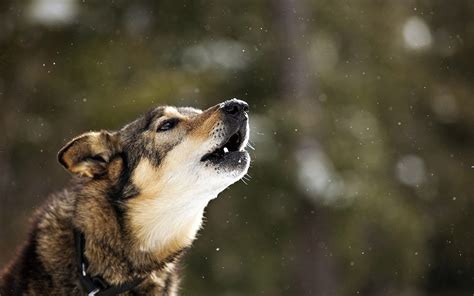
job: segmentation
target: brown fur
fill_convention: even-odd
[[[85,255],[90,263],[88,273],[101,276],[107,283],[117,285],[121,283],[133,281],[137,277],[143,277],[148,278],[134,292],[144,295],[159,295],[167,293],[172,294],[172,288],[176,289],[176,271],[180,253],[177,252],[162,261],[154,254],[145,253],[129,248],[131,239],[121,227],[113,208],[107,200],[104,194],[109,186],[117,181],[116,176],[117,166],[121,166],[122,159],[118,158],[112,162],[114,169],[107,177],[96,181],[83,187],[78,184],[74,186],[81,189],[66,190],[52,197],[44,207],[37,211],[37,216],[31,241],[24,246],[23,250],[33,248],[38,262],[44,270],[40,277],[29,278],[20,283],[22,287],[9,289],[12,285],[12,277],[25,277],[24,271],[15,270],[19,264],[29,268],[28,259],[20,257],[4,271],[0,285],[2,295],[82,295],[77,282],[78,267],[76,263],[76,256],[72,229],[75,227],[87,235]],[[16,294],[16,289],[22,292]]]
[[[214,195],[201,202],[203,186],[197,188],[197,201],[188,198],[189,192],[182,191],[180,183],[170,186],[169,179],[180,175],[179,168],[189,160],[186,156],[193,153],[213,137],[225,135],[227,127],[233,133],[246,123],[246,117],[240,116],[239,120],[227,118],[221,103],[203,112],[190,108],[158,107],[116,132],[103,131],[86,133],[72,140],[58,153],[58,159],[63,166],[75,175],[71,187],[54,195],[37,211],[31,224],[30,234],[17,256],[0,274],[0,295],[83,295],[79,280],[79,269],[74,239],[74,230],[80,231],[85,237],[84,254],[88,262],[87,273],[92,276],[100,276],[109,286],[132,282],[138,278],[145,279],[138,286],[122,295],[176,295],[179,282],[179,261],[183,253],[191,244],[200,226],[205,205]],[[161,203],[186,218],[176,224],[164,225],[165,234],[160,234],[152,223],[173,216],[173,212],[159,212]],[[245,174],[250,159],[241,152],[235,152],[240,154],[238,164],[234,161],[235,170]],[[221,168],[199,162],[194,165],[218,179]],[[176,128],[160,133],[158,128],[169,119],[180,120]],[[188,204],[195,205],[183,212],[182,205]],[[155,217],[154,208],[163,216]],[[193,184],[184,184],[188,191]],[[167,240],[154,242],[159,237]]]

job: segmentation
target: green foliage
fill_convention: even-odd
[[[182,295],[472,295],[474,283],[473,187],[474,173],[474,104],[471,97],[474,41],[472,34],[474,6],[468,1],[305,1],[289,0],[267,1],[119,1],[109,2],[73,1],[71,17],[51,22],[35,15],[33,5],[50,0],[25,2],[7,0],[0,3],[0,133],[0,264],[6,262],[27,231],[27,218],[52,190],[60,190],[68,177],[55,162],[55,153],[65,141],[88,129],[116,128],[158,104],[189,105],[203,108],[235,96],[251,104],[253,155],[251,180],[234,185],[208,206],[207,224],[185,260]]]

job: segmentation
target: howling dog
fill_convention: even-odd
[[[72,185],[60,193],[52,196],[34,216],[29,237],[19,251],[17,256],[4,270],[0,276],[0,295],[87,295],[91,296],[128,295],[176,295],[179,282],[179,261],[184,251],[189,248],[202,224],[203,212],[209,201],[229,186],[243,177],[249,168],[250,158],[246,148],[249,136],[248,103],[233,98],[203,111],[188,107],[177,108],[168,106],[155,108],[117,131],[88,132],[73,139],[57,153],[59,162],[74,175]]]

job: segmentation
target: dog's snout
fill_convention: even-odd
[[[249,111],[249,107],[247,103],[241,100],[236,99],[232,99],[232,100],[225,101],[221,106],[221,110],[226,114],[236,118],[241,119],[246,118],[246,117],[245,113]]]

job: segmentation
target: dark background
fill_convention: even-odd
[[[1,0],[0,13],[0,266],[13,256],[15,247],[26,237],[28,218],[47,196],[67,184],[68,175],[56,162],[56,153],[66,141],[87,130],[116,129],[155,105],[168,104],[204,108],[235,96],[251,104],[252,141],[255,147],[249,181],[236,183],[208,206],[206,225],[186,258],[182,295],[474,295],[474,200],[474,104],[473,100],[474,38],[474,2],[466,0],[398,1],[271,0],[177,1]]]

